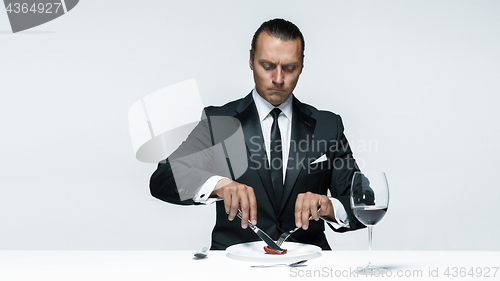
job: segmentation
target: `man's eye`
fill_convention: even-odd
[[[273,65],[267,64],[263,64],[263,68],[266,70],[271,70],[275,67]]]
[[[293,67],[286,67],[282,69],[285,71],[288,72],[293,72],[295,68]]]

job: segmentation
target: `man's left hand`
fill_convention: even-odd
[[[300,193],[297,197],[295,208],[295,217],[296,227],[301,227],[305,230],[307,230],[309,225],[309,221],[310,215],[316,222],[322,217],[333,222],[335,222],[334,210],[333,205],[330,199],[326,196],[308,192],[306,193]],[[320,210],[318,213],[318,208]]]

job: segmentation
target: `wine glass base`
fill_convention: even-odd
[[[357,275],[376,276],[385,276],[388,270],[384,268],[380,267],[375,267],[371,265],[370,265],[366,267],[360,267],[355,270],[355,273],[359,274]]]

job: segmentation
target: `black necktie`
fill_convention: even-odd
[[[271,175],[272,181],[276,196],[276,200],[279,207],[281,199],[283,190],[283,166],[282,147],[281,136],[278,123],[278,117],[282,110],[275,108],[270,113],[274,120],[273,121],[271,129],[271,139],[270,148],[271,154],[270,165]]]

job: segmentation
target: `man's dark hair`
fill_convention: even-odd
[[[250,54],[252,62],[255,54],[257,39],[262,32],[266,32],[273,37],[280,39],[284,41],[288,41],[300,38],[302,50],[302,57],[304,57],[305,43],[304,38],[301,32],[297,26],[291,22],[286,20],[277,18],[265,22],[258,28],[253,37],[251,44]]]

